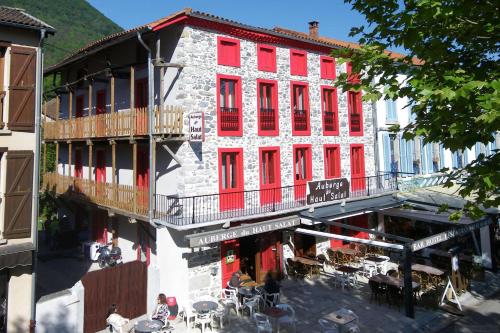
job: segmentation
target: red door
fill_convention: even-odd
[[[93,226],[92,230],[93,240],[97,242],[102,244],[106,244],[108,240],[107,237],[107,212],[102,210],[95,210],[93,216]]]
[[[307,182],[312,179],[311,160],[311,145],[294,145],[294,190],[295,200],[305,200],[306,196],[306,190]]]
[[[238,239],[231,240],[225,241],[221,243],[221,261],[222,269],[221,273],[222,277],[222,287],[225,288],[233,273],[239,270],[240,268],[239,243]]]
[[[105,90],[101,90],[96,93],[96,135],[99,137],[105,136],[106,126],[105,120],[106,106],[106,92]]]
[[[220,199],[219,203],[221,211],[240,209],[244,208],[244,195],[243,166],[243,150],[239,148],[235,149],[227,149],[219,148],[219,181]]]
[[[264,281],[265,275],[269,272],[276,274],[281,272],[281,244],[279,241],[276,233],[270,233],[266,234],[261,234],[262,236],[260,244],[261,265],[260,270],[260,279],[257,281]]]
[[[136,180],[137,188],[137,206],[145,210],[148,206],[148,201],[149,179],[149,156],[148,147],[144,146],[139,146],[137,154],[137,176]]]
[[[366,183],[365,172],[364,149],[364,145],[355,144],[351,144],[351,191],[353,192],[360,191],[364,191]]]
[[[96,150],[96,155],[95,178],[97,192],[96,195],[104,195],[105,191],[106,175],[106,155],[104,150],[100,149],[101,150]]]
[[[135,131],[136,135],[143,135],[147,134],[147,116],[148,94],[148,83],[146,78],[142,79],[136,81],[135,92],[135,109],[136,107],[135,116],[136,116],[135,125],[136,126]]]
[[[75,137],[80,138],[84,137],[83,136],[83,127],[84,129],[83,120],[82,116],[83,118],[84,101],[84,97],[82,96],[78,96],[76,97],[75,108],[75,120],[76,124],[75,133],[69,133],[71,137],[72,136],[75,135]]]
[[[281,187],[280,164],[280,154],[279,147],[270,147],[268,148],[259,148],[260,182],[260,195],[261,205],[266,205],[281,202]]]

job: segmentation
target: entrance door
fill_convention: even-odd
[[[136,128],[135,135],[143,135],[147,134],[147,117],[148,95],[148,83],[146,78],[136,81],[135,90],[135,109],[136,107],[135,114],[136,118],[135,123]]]
[[[222,270],[221,268],[222,280],[222,287],[225,288],[233,273],[240,269],[240,261],[239,248],[240,246],[238,238],[237,239],[225,241],[221,243],[221,262]]]
[[[260,197],[261,205],[268,205],[282,202],[281,201],[281,187],[280,164],[280,156],[279,147],[269,147],[267,148],[259,148],[260,192]]]
[[[137,190],[137,206],[143,209],[146,209],[148,205],[149,176],[149,156],[148,147],[144,146],[139,146],[137,154],[137,174],[136,178]]]
[[[351,147],[351,191],[355,192],[358,191],[364,191],[366,183],[365,172],[364,149],[364,145],[352,144]]]
[[[100,137],[105,136],[106,128],[106,121],[105,117],[106,111],[106,90],[101,90],[96,93],[96,136]]]
[[[101,196],[105,194],[106,172],[106,155],[104,150],[102,149],[98,149],[100,150],[96,150],[96,160],[95,173],[96,191],[96,195]]]
[[[274,275],[274,277],[279,277],[281,272],[281,266],[282,250],[280,238],[280,233],[269,233],[259,235],[260,241],[260,252],[256,255],[260,255],[260,265],[258,265],[259,269],[257,276],[257,282],[260,283],[265,281],[265,277],[268,272]]]

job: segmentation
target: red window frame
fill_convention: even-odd
[[[263,44],[257,44],[257,48],[258,70],[261,71],[272,72],[276,72],[276,47],[274,46]]]
[[[349,134],[349,136],[363,136],[363,122],[362,101],[362,95],[360,91],[359,92],[351,91],[347,91],[348,109]],[[354,128],[353,123],[356,119],[359,123],[358,128]]]
[[[327,56],[320,56],[320,75],[322,79],[335,80],[336,78],[336,65],[335,58]]]
[[[259,147],[259,172],[260,194],[261,205],[263,205],[281,202],[281,187],[280,146],[273,146],[271,147]],[[269,161],[269,157],[266,153],[270,153],[274,154],[272,166]],[[274,178],[274,181],[265,183],[266,179],[270,178]],[[264,164],[269,167],[264,171]]]
[[[236,67],[240,67],[241,62],[240,57],[240,40],[221,36],[217,36],[218,64],[221,65]]]
[[[292,125],[292,136],[307,136],[311,134],[310,121],[309,98],[308,86],[309,88],[308,82],[295,81],[290,81],[290,93]],[[303,111],[305,111],[305,116],[304,114],[306,125],[306,130],[297,130],[295,126],[300,126],[300,123],[296,125],[295,107],[294,103],[295,89],[293,89],[297,86],[301,86],[305,87],[304,94]],[[296,116],[299,117],[299,115]]]
[[[358,191],[366,189],[365,166],[365,161],[364,144],[351,144],[350,147],[351,186],[351,191]],[[360,154],[359,156],[356,156],[355,150],[359,150]]]
[[[83,174],[82,157],[82,151],[80,148],[76,148],[78,149],[75,149],[75,156],[74,173],[74,177],[77,178],[83,178]]]
[[[243,148],[218,148],[218,164],[219,186],[219,205],[221,211],[244,208],[244,183],[243,160]],[[234,174],[235,178],[236,186],[231,188],[224,188],[223,178],[225,174],[225,183],[229,184],[231,180],[230,177],[230,173],[226,170],[223,174],[223,158],[226,158],[226,166],[230,164],[230,156],[224,155],[225,154],[236,154],[234,167],[236,170]]]
[[[294,144],[293,147],[293,168],[294,188],[295,200],[304,200],[306,197],[306,190],[307,182],[312,180],[312,144]],[[302,173],[302,167],[301,163],[297,163],[297,155],[299,151],[304,154],[303,158],[305,159],[304,163],[306,171]],[[305,175],[305,178],[296,177],[301,174]]]
[[[307,76],[307,52],[303,50],[300,50],[290,49],[290,71],[291,75],[302,76]]]
[[[353,73],[352,68],[352,62],[348,62],[346,65],[347,79],[349,83],[353,84],[360,83],[360,80],[359,73]]]
[[[340,178],[341,174],[340,144],[324,144],[324,163],[325,179]],[[331,165],[333,161],[333,166]]]
[[[217,117],[218,119],[217,124],[218,132],[218,136],[242,136],[243,129],[242,106],[241,83],[241,77],[237,76],[225,75],[221,74],[217,74],[216,92],[217,106]],[[223,119],[221,109],[220,91],[221,87],[221,80],[227,80],[236,81],[235,90],[235,98],[234,105],[238,110],[237,118],[238,124],[238,128],[235,130],[223,130]],[[225,101],[226,105],[229,102]]]
[[[279,135],[279,119],[278,98],[278,94],[277,90],[278,84],[276,80],[257,79],[257,104],[258,136],[275,136]],[[265,109],[272,109],[273,115],[268,115],[269,111],[261,111],[262,107],[261,98],[261,85],[271,85],[271,108],[269,108],[269,105],[265,105]],[[274,129],[266,128],[270,126],[273,120],[274,122]],[[266,96],[263,97],[266,99]]]
[[[329,86],[321,86],[321,99],[322,117],[323,131],[323,135],[328,136],[339,136],[338,110],[338,100],[337,89],[333,87]],[[325,91],[331,91],[332,95],[331,106],[332,110],[326,110],[326,106],[324,102],[325,95]],[[327,114],[327,112],[331,112],[331,114]],[[327,119],[331,117],[333,119]]]

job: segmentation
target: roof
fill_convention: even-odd
[[[41,20],[29,14],[23,9],[19,8],[15,8],[4,6],[0,6],[0,25],[4,25],[27,29],[41,30],[44,29],[49,33],[54,34],[56,30],[55,28]]]

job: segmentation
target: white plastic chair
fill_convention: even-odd
[[[242,307],[241,306],[242,311],[242,313],[244,309],[248,309],[249,311],[250,318],[253,318],[253,314],[255,311],[255,310],[259,311],[260,309],[260,300],[261,296],[259,295],[252,296],[254,297],[244,299]]]
[[[233,289],[222,289],[220,293],[220,299],[221,303],[225,306],[233,306],[234,304],[235,310],[237,315],[239,315],[240,308],[240,304],[235,290]]]
[[[265,299],[265,303],[267,307],[272,307],[276,306],[279,302],[280,293],[267,293],[264,295]]]
[[[257,333],[272,333],[273,331],[272,326],[270,322],[268,317],[260,313],[254,313],[253,319],[257,327]]]
[[[202,314],[199,314],[196,316],[195,323],[194,322],[195,327],[199,325],[201,328],[201,332],[204,333],[205,329],[207,325],[210,325],[210,330],[213,331],[212,324],[212,317],[211,313],[206,313]]]
[[[230,320],[229,313],[229,307],[225,306],[219,306],[212,314],[212,323],[216,320],[220,321],[219,322],[219,326],[222,330],[224,326],[224,322],[230,323],[229,322],[229,318]]]
[[[334,323],[330,321],[323,319],[319,319],[318,322],[320,326],[321,330],[321,333],[340,333],[337,325]]]
[[[360,333],[360,329],[358,325],[353,322],[351,323],[349,323],[343,326],[343,330],[342,331],[346,333]]]
[[[193,307],[189,305],[184,303],[183,305],[182,302],[180,307],[181,309],[180,315],[181,313],[184,321],[185,319],[186,323],[186,327],[188,332],[189,332],[193,325],[196,319],[196,312],[191,308]],[[191,324],[191,320],[192,318],[192,322]]]
[[[278,318],[277,322],[278,324],[278,330],[279,332],[279,328],[283,326],[292,328],[292,332],[296,332],[296,324],[297,320],[295,316],[295,312],[293,308],[290,305],[286,304],[277,304],[276,307],[286,312],[288,314],[286,315]]]
[[[363,273],[368,279],[377,273],[377,266],[371,263],[364,261],[363,264]]]

